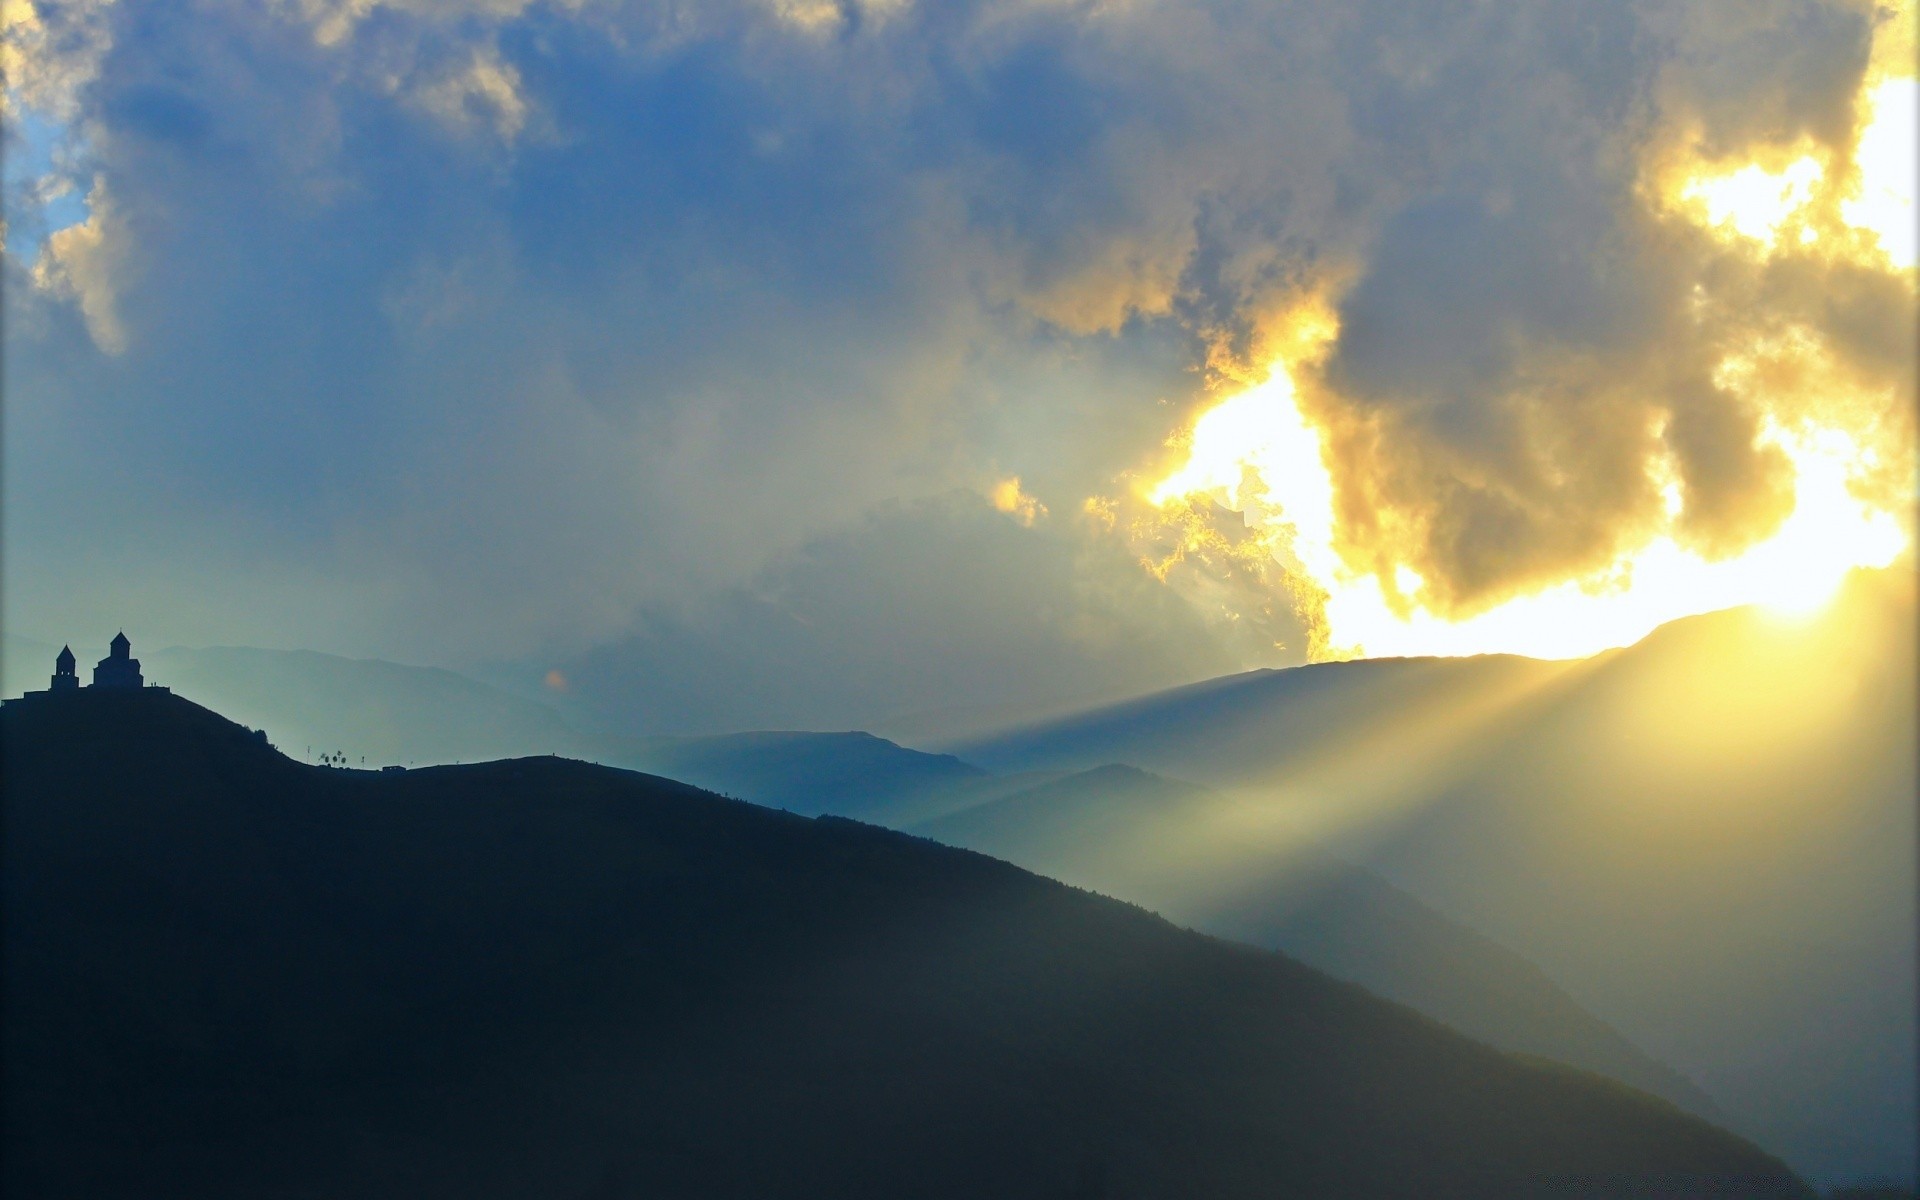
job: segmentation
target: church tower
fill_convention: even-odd
[[[95,666],[93,677],[93,686],[111,688],[140,688],[143,684],[139,660],[130,657],[130,641],[122,631],[110,642],[110,655]]]
[[[51,678],[50,691],[59,692],[78,689],[80,685],[76,672],[76,660],[69,646],[63,646],[56,659],[56,670]]]

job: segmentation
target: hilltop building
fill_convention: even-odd
[[[50,691],[57,692],[79,689],[80,685],[76,672],[76,660],[69,646],[64,646],[56,659],[56,667],[50,683]]]
[[[139,688],[144,684],[139,661],[130,657],[130,641],[122,631],[117,634],[110,644],[110,653],[108,657],[99,661],[94,670],[92,686],[107,688]]]
[[[110,644],[108,656],[98,662],[94,669],[92,684],[87,690],[170,692],[168,688],[146,682],[142,674],[140,661],[132,657],[130,641],[123,632],[116,635]],[[68,693],[78,694],[82,689],[77,672],[77,660],[70,646],[63,646],[55,659],[55,670],[45,691],[26,691],[17,699],[24,700]],[[17,701],[9,699],[3,702],[10,705]]]

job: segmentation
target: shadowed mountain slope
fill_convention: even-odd
[[[524,760],[387,775],[302,767],[188,701],[161,693],[82,693],[10,703],[0,714],[6,768],[5,1157],[7,1193],[26,1196],[1053,1196],[1204,1197],[1807,1196],[1809,1192],[1754,1147],[1646,1096],[1568,1069],[1514,1060],[1284,958],[1179,931],[1158,918],[985,858],[836,819],[811,820],[727,801],[667,781],[561,760]]]
[[[1452,1027],[1501,1048],[1548,1057],[1619,1079],[1709,1118],[1719,1117],[1711,1098],[1584,1009],[1526,959],[1443,916],[1369,871],[1306,848],[1274,861],[1266,873],[1228,878],[1204,873],[1183,859],[1182,847],[1193,830],[1217,818],[1226,801],[1204,789],[1125,766],[1107,766],[1059,778],[911,828],[919,834],[1002,858],[1066,882],[1141,904],[1195,929],[1282,952],[1439,1019]]]

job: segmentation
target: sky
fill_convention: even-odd
[[[6,77],[4,616],[9,630],[49,641],[297,647],[510,674],[646,731],[853,727],[916,712],[1100,700],[1248,668],[1356,654],[1593,653],[1686,613],[1745,602],[1816,604],[1848,567],[1893,562],[1914,533],[1914,8],[1851,0],[1026,0],[555,0],[3,1],[0,58]]]

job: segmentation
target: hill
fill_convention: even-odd
[[[1913,1182],[1916,1157],[1916,969],[1914,582],[1910,566],[1857,574],[1824,614],[1799,622],[1742,609],[1672,623],[1635,646],[1574,664],[1496,658],[1339,663],[1229,677],[950,748],[989,769],[1066,770],[1119,761],[1219,789],[1231,802],[1217,823],[1189,832],[1185,853],[1191,876],[1254,877],[1307,846],[1362,863],[1415,898],[1537,963],[1583,1007],[1702,1086],[1738,1128],[1817,1178],[1837,1183],[1879,1177]]]
[[[383,774],[305,767],[179,696],[85,691],[10,703],[0,713],[5,772],[5,1180],[9,1194],[43,1196],[982,1196],[1810,1196],[1782,1167],[1747,1143],[1649,1097],[1565,1068],[1511,1058],[1279,956],[1225,944],[987,858],[833,818],[812,820],[724,800],[668,781],[551,758]]]
[[[665,776],[735,797],[808,815],[829,812],[899,828],[1033,788],[1060,772],[991,776],[951,756],[920,753],[863,733],[763,732],[695,737],[619,738],[581,733],[553,708],[446,670],[307,652],[218,647],[162,650],[146,657],[149,673],[251,726],[293,751],[344,749],[350,762],[468,762],[551,749]],[[1477,950],[1486,941],[1400,894],[1387,905],[1377,877],[1361,888],[1315,885],[1318,903],[1277,924],[1276,915],[1301,901],[1300,882],[1271,874],[1247,883],[1240,903],[1199,906],[1170,887],[1140,889],[1138,873],[1121,876],[1005,843],[977,848],[1175,915],[1199,929],[1289,952],[1493,1043],[1596,1070],[1653,1092],[1711,1118],[1719,1116],[1710,1101],[1582,1012],[1527,963]]]

